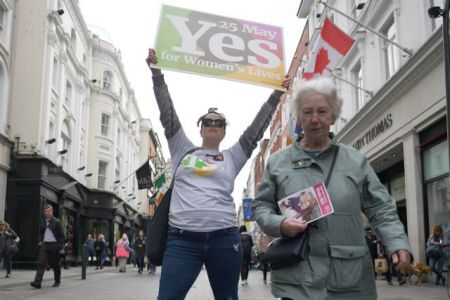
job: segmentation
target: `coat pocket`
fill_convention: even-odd
[[[330,275],[328,283],[328,290],[339,291],[359,290],[359,282],[361,281],[363,273],[365,257],[368,251],[366,246],[334,245],[336,246],[330,246],[330,254],[331,258],[330,267]]]

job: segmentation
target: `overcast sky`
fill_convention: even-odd
[[[182,1],[170,0],[79,0],[80,6],[87,25],[99,28],[107,33],[115,47],[121,50],[123,63],[128,80],[134,90],[143,118],[149,118],[162,143],[165,159],[169,158],[168,148],[159,119],[159,114],[153,94],[151,76],[145,61],[149,47],[153,47],[156,37],[161,5],[165,4],[203,12],[257,22],[282,27],[284,32],[285,64],[288,69],[301,35],[305,22],[295,16],[301,1],[289,0],[229,0],[225,1],[203,0],[186,0]],[[199,129],[196,125],[197,118],[204,114],[209,107],[216,107],[225,114],[230,124],[227,128],[227,134],[221,145],[222,150],[234,144],[253,118],[263,103],[269,96],[272,90],[264,87],[189,74],[163,71],[176,109],[186,133],[196,145],[201,145]],[[233,194],[237,207],[241,204],[242,191],[246,184],[252,159],[257,153],[258,147],[235,181],[235,190]]]

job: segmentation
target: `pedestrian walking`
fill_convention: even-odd
[[[18,252],[18,243],[17,245],[18,238],[17,234],[10,227],[8,223],[4,221],[0,221],[0,262],[3,262],[3,266],[6,271],[6,278],[10,278],[11,274],[12,266],[12,256]]]
[[[427,251],[426,251],[429,262],[429,266],[431,267],[433,271],[436,275],[436,282],[435,280],[436,285],[441,285],[439,284],[445,285],[445,278],[442,273],[443,271],[443,267],[446,257],[442,250],[441,245],[442,245],[444,236],[442,227],[438,224],[433,227],[432,232],[427,241]]]
[[[121,239],[117,242],[116,247],[116,257],[118,261],[119,272],[126,272],[126,267],[127,261],[130,255],[131,249],[129,245],[128,236],[124,232]]]
[[[233,190],[234,180],[251,155],[269,124],[279,102],[283,91],[274,91],[268,100],[262,107],[252,123],[233,146],[225,150],[220,150],[220,145],[225,136],[228,123],[225,116],[212,107],[196,121],[202,138],[202,147],[196,147],[186,135],[177,115],[161,70],[154,67],[157,62],[157,58],[153,49],[150,49],[146,60],[151,70],[156,100],[160,111],[160,118],[167,138],[173,166],[172,174],[174,179],[169,216],[169,227],[167,243],[163,259],[158,300],[183,299],[195,281],[204,264],[208,274],[215,299],[238,299],[237,294],[242,258],[238,228],[235,224],[235,205],[231,194]],[[283,88],[288,88],[290,81],[288,77],[283,82]]]
[[[91,234],[88,234],[86,239],[85,244],[87,248],[88,255],[88,259],[89,265],[93,265],[94,263],[95,252],[94,245],[95,241],[92,236]]]
[[[61,268],[59,251],[64,245],[65,237],[60,220],[53,216],[53,207],[47,203],[44,207],[44,219],[40,222],[39,235],[39,241],[38,245],[39,247],[37,263],[37,269],[34,281],[29,284],[35,288],[40,289],[47,261],[48,261],[53,269],[54,275],[54,282],[53,287],[59,287],[61,283]]]
[[[354,148],[338,143],[330,131],[330,126],[339,118],[343,101],[338,95],[337,89],[331,78],[324,78],[306,81],[297,81],[293,105],[297,120],[297,124],[303,131],[295,142],[273,154],[267,162],[263,179],[253,204],[255,220],[265,233],[274,237],[294,237],[302,231],[309,235],[309,256],[304,260],[293,263],[286,267],[271,271],[272,293],[275,297],[286,299],[376,299],[377,295],[373,269],[370,256],[365,239],[364,224],[360,216],[361,211],[368,216],[372,226],[389,251],[388,254],[397,269],[405,267],[411,260],[411,248],[397,213],[395,205],[386,188],[379,180],[366,157]],[[324,181],[335,212],[310,224],[297,219],[287,218],[280,213],[277,201]]]
[[[247,282],[249,272],[251,265],[251,254],[253,245],[253,241],[252,237],[247,231],[247,229],[245,225],[241,225],[239,229],[240,234],[241,246],[242,244],[243,255],[241,269],[241,285],[248,285],[248,280]]]
[[[258,253],[257,255],[259,264],[259,268],[263,273],[263,280],[264,284],[267,284],[267,275],[270,269],[268,263],[264,262],[263,261],[263,257],[268,245],[273,238],[269,236],[262,232],[261,233],[261,234],[258,241],[257,249]]]
[[[107,254],[106,247],[106,242],[103,234],[97,234],[97,239],[94,243],[94,247],[96,259],[96,270],[101,269],[103,269],[104,263],[106,259],[106,252]]]
[[[396,276],[398,284],[399,286],[403,285],[407,282],[406,281],[403,277],[403,275],[400,270],[396,270],[394,265],[393,265],[392,261],[386,251],[384,244],[380,241],[378,239],[377,243],[377,247],[378,257],[381,258],[385,258],[387,263],[387,268],[386,272],[382,273],[385,277],[386,281],[388,285],[393,285],[392,280],[392,275]]]
[[[143,230],[139,230],[138,236],[135,240],[133,244],[133,248],[135,253],[135,257],[136,263],[138,267],[138,274],[142,275],[144,266],[145,248],[145,236]]]

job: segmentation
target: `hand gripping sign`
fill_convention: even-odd
[[[282,28],[248,21],[208,14],[176,7],[162,5],[161,13],[155,46],[155,50],[158,58],[158,68],[185,72],[245,82],[277,89],[282,89],[281,84],[284,77],[284,57]]]

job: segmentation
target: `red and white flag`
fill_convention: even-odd
[[[326,18],[323,24],[321,32],[310,54],[309,60],[303,72],[302,79],[310,79],[318,77],[330,75],[339,62],[342,57],[344,57],[353,45],[355,41],[327,18]]]

